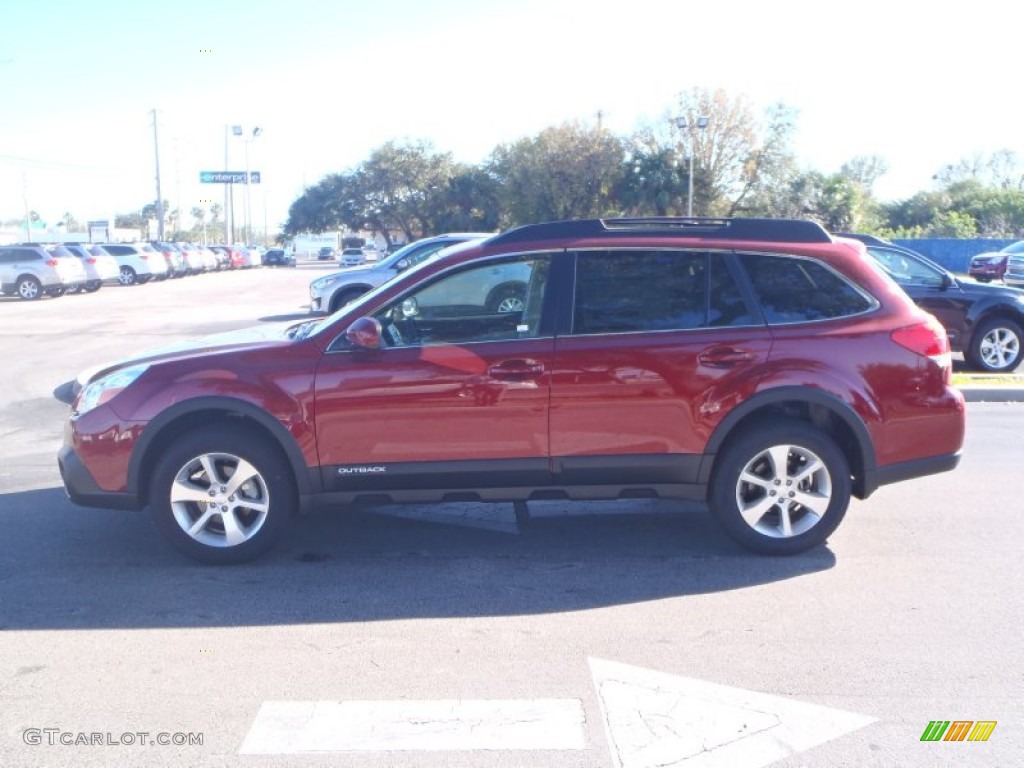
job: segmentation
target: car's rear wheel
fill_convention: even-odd
[[[769,555],[791,555],[806,551],[824,542],[840,523],[848,507],[851,494],[851,480],[848,462],[842,451],[828,435],[805,422],[782,418],[752,426],[732,440],[719,455],[711,483],[710,504],[714,516],[733,539],[748,550]]]
[[[89,281],[84,285],[84,290],[91,293],[98,291],[102,286],[102,281],[98,280],[92,280],[94,281]]]
[[[65,286],[55,286],[46,289],[46,294],[51,297],[56,298],[60,297],[64,295],[68,292],[68,288]]]
[[[150,499],[157,527],[179,551],[198,561],[213,564],[237,563],[253,559],[266,552],[280,540],[294,516],[297,504],[294,483],[289,466],[278,450],[264,438],[247,430],[233,432],[220,428],[205,428],[182,436],[170,445],[155,467]]]
[[[1018,323],[1007,318],[993,317],[980,322],[973,336],[966,355],[968,363],[974,368],[990,372],[1011,372],[1021,363],[1024,333]]]
[[[122,285],[135,285],[138,281],[137,275],[134,269],[128,266],[124,265],[120,267],[119,276],[119,280]]]
[[[16,292],[19,297],[24,300],[35,300],[41,297],[42,291],[42,286],[39,280],[33,276],[26,275],[19,278],[16,285]]]

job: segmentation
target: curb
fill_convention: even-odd
[[[1024,402],[1024,388],[1016,387],[971,387],[959,387],[967,402]]]

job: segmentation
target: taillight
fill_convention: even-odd
[[[96,259],[95,257],[90,257],[86,259],[87,263],[94,264],[95,264],[97,260]]]
[[[148,254],[142,253],[139,254],[140,259],[144,260],[148,260]]]
[[[929,316],[928,320],[914,325],[894,330],[890,335],[893,341],[914,353],[926,357],[950,373],[952,368],[951,347],[945,330],[935,318]]]
[[[46,264],[51,267],[56,267],[60,264],[59,260],[55,259],[51,259],[46,262]]]

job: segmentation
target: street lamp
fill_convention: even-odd
[[[693,174],[694,170],[693,166],[694,154],[693,131],[693,125],[688,125],[687,118],[683,116],[675,117],[675,123],[680,132],[689,130],[689,162],[688,183],[687,216],[692,218],[693,214]],[[699,116],[696,120],[696,127],[702,132],[707,128],[709,121],[708,116]]]
[[[232,134],[237,137],[243,137],[244,143],[246,196],[245,205],[245,232],[246,246],[252,238],[252,213],[250,183],[250,177],[249,154],[248,150],[250,142],[262,134],[262,128],[258,127],[254,127],[249,131],[243,130],[242,126],[236,125],[232,127]]]

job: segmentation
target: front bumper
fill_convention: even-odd
[[[101,489],[70,445],[63,445],[58,454],[58,466],[66,493],[71,501],[79,506],[101,508],[138,510],[143,508],[137,495],[125,492],[111,492]]]

